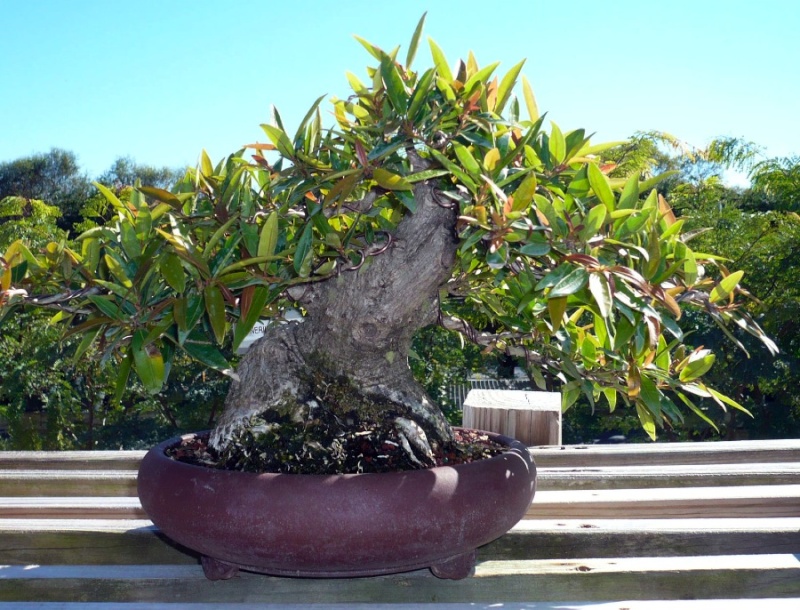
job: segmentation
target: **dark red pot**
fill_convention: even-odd
[[[275,575],[321,577],[345,577],[384,574],[430,567],[439,578],[464,578],[474,566],[476,548],[501,536],[523,517],[532,500],[536,484],[536,468],[525,445],[501,435],[488,435],[509,448],[504,454],[471,463],[413,471],[379,474],[323,475],[258,474],[220,470],[178,462],[164,455],[167,448],[180,442],[181,438],[170,439],[148,451],[138,473],[138,493],[143,507],[158,529],[175,541],[202,554],[206,576],[212,579],[229,578],[240,568]]]

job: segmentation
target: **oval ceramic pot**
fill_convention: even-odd
[[[490,438],[508,447],[501,455],[471,463],[404,472],[333,475],[260,474],[213,469],[184,463],[168,458],[164,451],[186,437],[173,438],[149,450],[141,464],[138,476],[138,493],[143,507],[155,525],[170,538],[203,555],[203,568],[210,579],[230,578],[239,568],[275,575],[319,577],[365,576],[406,571],[428,567],[441,578],[464,578],[474,567],[476,548],[501,536],[523,517],[532,500],[536,484],[536,468],[526,447],[515,440],[489,433]]]

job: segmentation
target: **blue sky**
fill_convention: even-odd
[[[800,154],[799,83],[800,50],[796,30],[800,22],[800,3],[793,0],[728,1],[702,0],[665,2],[577,0],[432,1],[405,0],[401,2],[304,0],[273,1],[143,0],[0,0],[0,162],[58,147],[74,151],[85,170],[94,177],[109,167],[117,156],[131,156],[139,163],[174,166],[194,164],[202,148],[217,160],[246,143],[265,138],[258,124],[269,121],[271,104],[277,106],[291,131],[320,94],[347,96],[346,70],[362,76],[371,58],[351,36],[355,33],[386,49],[407,44],[420,15],[427,10],[426,36],[434,37],[452,63],[472,49],[482,65],[500,60],[506,70],[523,57],[541,109],[564,130],[582,127],[597,134],[594,141],[623,139],[638,130],[662,129],[698,147],[722,135],[743,137],[763,146],[768,157]],[[417,69],[430,63],[426,44],[418,53]]]

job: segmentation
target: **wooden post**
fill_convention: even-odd
[[[561,445],[562,441],[561,424],[561,403],[560,394],[556,392],[524,391],[519,390],[471,390],[463,405],[463,423],[464,427],[499,433],[520,441],[528,446]]]

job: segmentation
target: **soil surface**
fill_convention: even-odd
[[[436,466],[457,465],[491,457],[502,452],[506,447],[490,440],[487,435],[474,430],[454,429],[456,442],[444,447],[435,446],[432,463],[421,465],[414,462],[403,448],[395,430],[388,427],[339,431],[327,447],[307,436],[299,443],[294,430],[274,430],[269,443],[257,442],[250,438],[248,443],[240,444],[221,455],[208,445],[208,434],[196,435],[167,450],[167,455],[179,461],[213,468],[244,471],[298,474],[334,474],[412,470]]]

